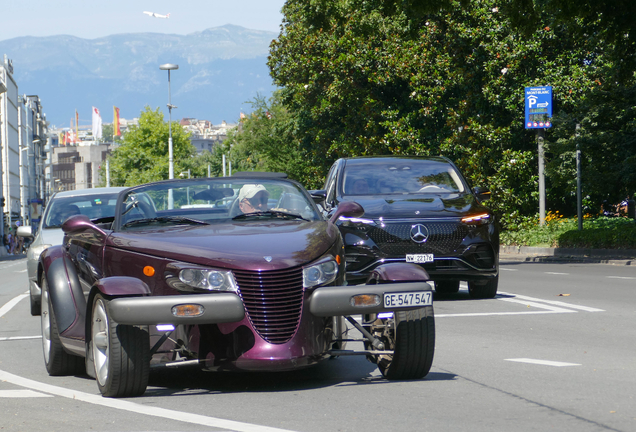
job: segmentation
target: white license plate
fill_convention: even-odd
[[[405,307],[416,307],[431,306],[433,301],[432,291],[424,291],[422,292],[410,292],[392,293],[384,294],[384,305],[386,308]]]
[[[407,254],[406,257],[406,262],[411,263],[420,263],[433,262],[434,260],[434,255],[432,254]]]

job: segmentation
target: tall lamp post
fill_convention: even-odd
[[[178,69],[178,65],[174,64],[167,63],[159,66],[160,70],[168,70],[168,76],[169,100],[167,106],[169,110],[169,179],[174,179],[173,149],[172,137],[171,122],[171,112],[172,108],[178,108],[171,104],[171,96],[170,75],[170,71]],[[170,189],[168,199],[168,208],[171,209],[173,208],[173,198],[172,189]]]
[[[171,104],[171,96],[170,75],[170,71],[178,69],[178,65],[174,64],[167,63],[160,65],[160,70],[167,70],[168,72],[169,100],[167,106],[169,110],[169,179],[174,179],[173,151],[172,139],[171,122],[171,112],[172,108],[178,108]]]

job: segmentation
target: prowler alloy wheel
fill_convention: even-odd
[[[149,335],[147,329],[128,325],[119,325],[108,315],[108,299],[99,294],[94,298],[91,322],[91,345],[90,354],[94,363],[95,375],[100,392],[106,397],[126,397],[139,396],[145,392],[148,382],[150,363]]]

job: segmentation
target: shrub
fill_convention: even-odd
[[[545,226],[540,226],[538,216],[523,218],[515,224],[508,226],[506,230],[501,233],[501,245],[557,247],[570,248],[630,249],[636,249],[636,222],[631,219],[616,217],[607,217],[591,218],[588,214],[583,220],[583,230],[578,231],[578,222],[576,218],[564,218],[557,212],[547,212]]]
[[[583,231],[571,230],[560,234],[557,240],[558,247],[571,248],[617,249],[636,249],[636,224],[634,220],[623,218],[601,218],[585,225]]]

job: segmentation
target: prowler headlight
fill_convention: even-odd
[[[180,281],[189,286],[196,288],[217,291],[224,291],[237,292],[237,285],[234,277],[231,271],[227,271],[207,269],[193,269],[187,268],[181,270],[179,273],[179,277]]]
[[[303,287],[308,288],[329,283],[335,280],[338,272],[338,265],[335,259],[332,258],[303,269]]]

